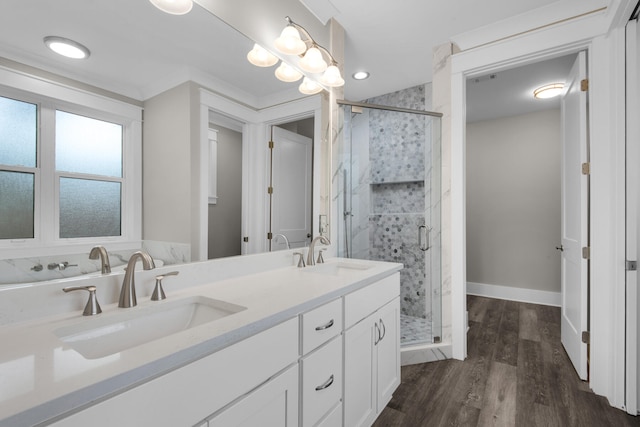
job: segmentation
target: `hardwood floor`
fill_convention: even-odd
[[[640,426],[640,417],[634,417],[610,406],[605,399],[592,393],[585,382],[580,381],[560,342],[560,308],[471,296],[467,297],[470,327],[468,334],[468,358],[464,361],[451,360],[402,367],[402,382],[390,402],[373,426],[380,427],[457,426],[483,426],[605,427]]]

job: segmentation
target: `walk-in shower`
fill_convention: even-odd
[[[442,335],[441,316],[441,255],[440,114],[425,111],[373,104],[339,101],[343,123],[343,135],[334,158],[334,218],[338,219],[338,254],[344,257],[398,262],[405,264],[401,274],[401,343],[403,348],[439,343]]]

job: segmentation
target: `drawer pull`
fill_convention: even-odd
[[[334,324],[334,319],[331,319],[329,322],[324,325],[320,326],[318,326],[314,329],[317,331],[320,331],[325,330],[333,326]]]
[[[326,389],[332,385],[334,381],[334,375],[331,375],[329,379],[324,383],[323,384],[316,387],[315,388],[316,391],[320,391]]]

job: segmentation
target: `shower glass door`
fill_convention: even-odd
[[[401,343],[403,347],[436,343],[441,341],[441,303],[440,162],[440,118],[417,111],[359,103],[355,105],[342,105],[344,135],[336,157],[337,167],[334,177],[335,198],[333,205],[337,209],[334,218],[338,219],[338,256],[362,259],[396,262],[404,264],[401,274]]]

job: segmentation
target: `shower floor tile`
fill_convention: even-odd
[[[430,320],[401,314],[400,317],[401,323],[400,327],[401,341],[401,346],[429,343],[433,343],[433,338]]]

